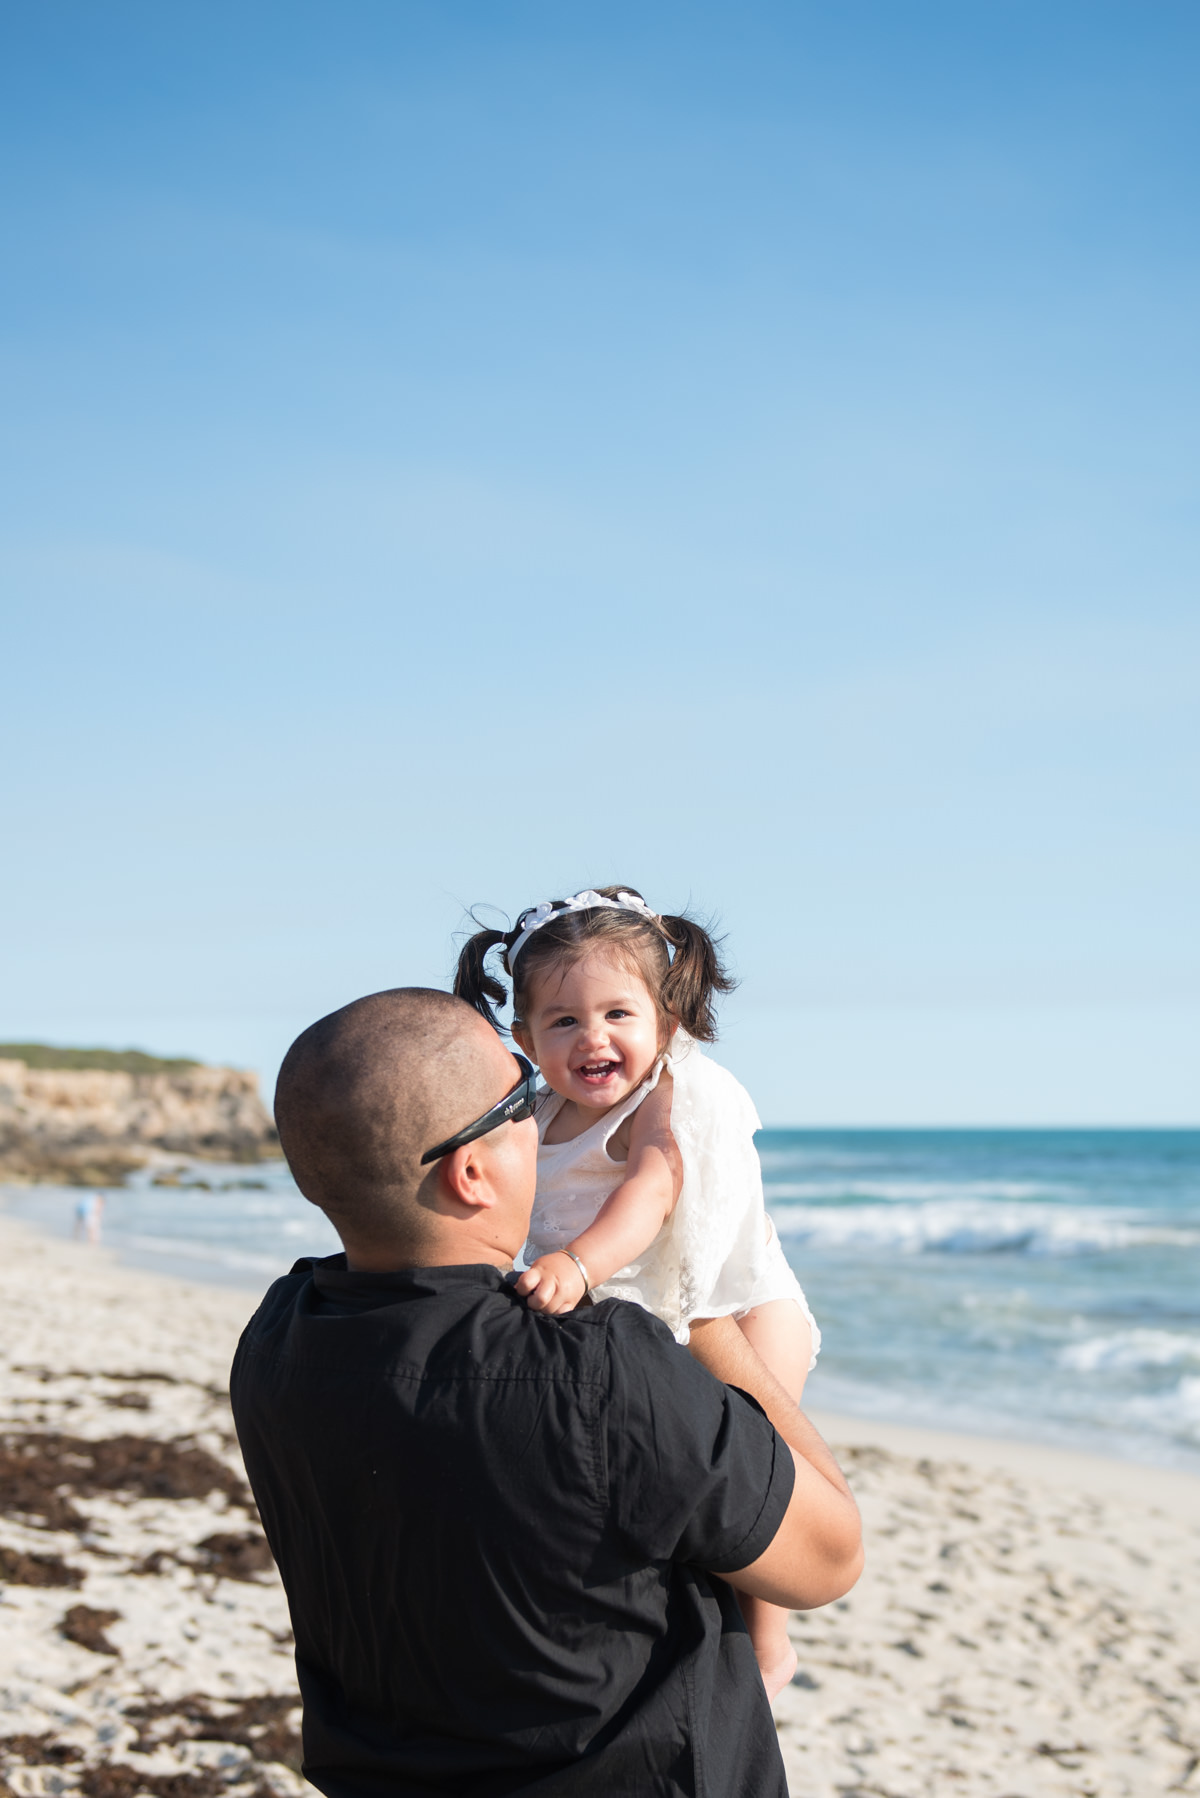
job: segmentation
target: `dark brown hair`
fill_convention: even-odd
[[[509,997],[504,984],[485,964],[490,951],[499,947],[501,967],[512,982],[515,1020],[526,1017],[534,979],[550,965],[569,968],[598,946],[614,949],[641,975],[656,1004],[663,1035],[677,1019],[691,1036],[706,1043],[716,1040],[714,996],[731,991],[736,984],[723,967],[718,952],[719,945],[705,928],[685,915],[654,916],[622,908],[565,909],[565,901],[555,900],[556,912],[524,944],[513,966],[509,956],[523,929],[523,913],[512,930],[479,929],[465,944],[459,956],[453,989],[499,1030],[498,1009]],[[602,898],[641,897],[633,887],[616,885],[594,889]]]

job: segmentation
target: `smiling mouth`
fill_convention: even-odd
[[[620,1063],[612,1060],[608,1060],[582,1065],[577,1071],[578,1075],[586,1081],[591,1082],[598,1082],[604,1080],[619,1071]]]

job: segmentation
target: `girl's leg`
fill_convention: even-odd
[[[780,1299],[761,1304],[736,1320],[745,1338],[795,1401],[799,1405],[811,1358],[812,1339],[809,1323],[800,1306],[791,1299]],[[788,1610],[747,1594],[738,1594],[739,1602],[754,1648],[768,1697],[772,1699],[789,1683],[796,1669],[796,1655],[788,1636]]]
[[[784,1298],[772,1300],[753,1308],[736,1319],[738,1326],[751,1346],[799,1406],[812,1355],[812,1332],[804,1310],[793,1299]]]

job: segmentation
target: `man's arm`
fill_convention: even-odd
[[[854,1586],[864,1565],[861,1524],[856,1504],[842,1473],[822,1438],[754,1351],[731,1317],[692,1322],[690,1346],[693,1357],[724,1383],[740,1388],[756,1399],[793,1454],[796,1481],[787,1510],[770,1546],[745,1568],[721,1574],[736,1589],[789,1608],[808,1609],[832,1602]]]

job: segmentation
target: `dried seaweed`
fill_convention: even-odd
[[[113,1610],[101,1610],[82,1604],[71,1607],[65,1614],[60,1625],[60,1631],[66,1639],[92,1652],[118,1656],[121,1651],[104,1636],[104,1631],[120,1618],[120,1613]]]
[[[253,1503],[244,1482],[226,1465],[192,1439],[163,1440],[131,1434],[91,1440],[57,1432],[6,1434],[0,1441],[0,1510],[40,1522],[45,1528],[83,1530],[88,1524],[71,1499],[113,1492],[137,1498],[181,1499],[206,1497],[213,1491],[223,1492],[231,1502],[248,1507]]]
[[[189,1550],[155,1549],[138,1561],[130,1569],[136,1575],[160,1575],[172,1564],[223,1578],[253,1583],[274,1568],[274,1561],[264,1536],[257,1532],[234,1533],[223,1532],[209,1536]]]
[[[155,1798],[214,1798],[228,1790],[229,1781],[215,1770],[163,1774],[146,1774],[126,1764],[110,1762],[83,1769],[78,1788],[88,1798],[135,1798],[139,1794],[153,1794]]]
[[[265,1694],[232,1703],[221,1715],[203,1694],[193,1694],[176,1701],[161,1701],[130,1708],[125,1715],[140,1727],[133,1751],[146,1754],[163,1745],[172,1745],[184,1740],[226,1742],[246,1747],[257,1761],[279,1762],[299,1771],[301,1763],[301,1737],[289,1719],[299,1707],[299,1696]],[[153,1726],[175,1724],[173,1730]]]
[[[83,1758],[83,1751],[74,1744],[56,1741],[49,1732],[40,1735],[20,1734],[0,1738],[0,1760],[9,1761],[18,1760],[28,1765],[46,1765],[61,1766],[75,1763]]]
[[[57,1555],[32,1553],[0,1546],[0,1582],[35,1587],[80,1587],[85,1576],[82,1570],[72,1567]]]
[[[220,1533],[207,1537],[197,1545],[198,1565],[220,1577],[242,1581],[251,1581],[274,1568],[274,1561],[265,1537],[256,1532],[242,1534]]]

